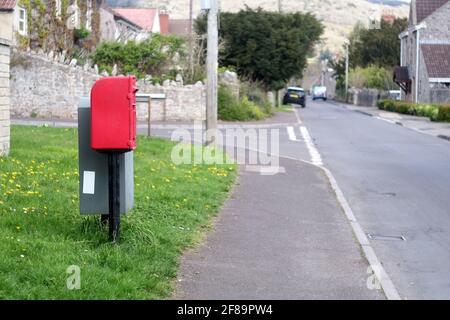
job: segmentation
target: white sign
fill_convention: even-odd
[[[89,171],[84,171],[83,176],[83,194],[89,194],[94,195],[95,193],[95,172]]]

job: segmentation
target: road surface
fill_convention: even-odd
[[[298,110],[299,115],[313,138],[325,166],[333,173],[364,231],[369,234],[385,236],[376,240],[371,240],[371,244],[402,298],[411,299],[450,299],[450,142],[427,135],[325,102],[310,102],[307,109]]]

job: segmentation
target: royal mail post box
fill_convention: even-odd
[[[136,95],[137,89],[135,76],[128,77],[109,77],[98,80],[94,85],[91,92],[91,145],[92,149],[102,152],[127,152],[136,149]]]

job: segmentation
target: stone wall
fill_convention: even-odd
[[[202,121],[206,119],[206,87],[200,82],[194,85],[189,85],[183,86],[178,82],[170,81],[166,81],[162,86],[149,84],[143,81],[138,82],[139,93],[162,93],[166,94],[166,100],[152,100],[151,107],[151,119],[154,121],[190,121],[197,120]],[[146,120],[148,113],[148,103],[138,103],[137,108],[137,115],[139,120]]]
[[[354,105],[360,106],[375,107],[377,106],[377,102],[380,97],[380,94],[378,90],[374,89],[353,89],[353,88],[349,90],[348,98],[347,102]]]
[[[240,81],[237,74],[233,72],[226,70],[225,72],[221,73],[219,73],[218,78],[219,84],[227,87],[235,97],[235,98],[239,99],[240,95]]]
[[[430,96],[430,102],[432,103],[436,103],[440,104],[441,103],[446,104],[450,104],[450,89],[448,88],[434,88],[429,90],[431,91],[429,92]]]
[[[9,114],[10,97],[9,68],[10,50],[9,46],[5,45],[0,42],[0,156],[6,155],[9,153],[10,145],[10,112]]]
[[[80,67],[60,57],[53,57],[51,53],[47,55],[40,53],[25,53],[14,52],[11,70],[12,79],[11,84],[11,110],[13,118],[76,119],[79,96],[89,96],[92,85],[105,74],[99,75],[96,67]],[[204,120],[206,111],[206,90],[204,85],[200,82],[194,85],[183,86],[182,79],[178,81],[167,81],[162,85],[154,85],[143,80],[138,82],[139,93],[165,93],[168,98],[164,101],[155,99],[152,103],[152,120],[181,121]],[[147,120],[147,104],[138,104],[138,120]]]

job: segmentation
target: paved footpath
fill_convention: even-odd
[[[382,291],[367,289],[368,264],[362,255],[361,250],[326,178],[321,169],[306,163],[294,160],[282,159],[281,164],[287,173],[269,176],[243,171],[239,182],[220,215],[214,228],[203,246],[186,254],[182,262],[178,290],[174,298],[181,299],[385,299]]]

